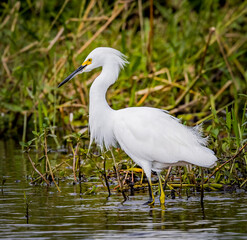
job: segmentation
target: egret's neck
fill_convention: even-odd
[[[115,67],[109,64],[103,66],[101,74],[95,79],[90,89],[89,110],[89,116],[90,138],[90,145],[93,140],[99,145],[103,148],[103,144],[108,150],[110,146],[115,146],[115,138],[112,131],[113,119],[113,113],[115,112],[108,104],[106,100],[106,93],[109,87],[115,82],[118,77],[119,71],[119,67],[117,66]]]
[[[106,93],[109,87],[115,82],[118,77],[119,73],[119,69],[117,65],[115,69],[113,65],[105,65],[102,67],[102,71],[101,73],[94,81],[90,89],[89,115],[90,114],[96,111],[100,111],[105,112],[111,110],[112,110],[108,104],[106,100]]]

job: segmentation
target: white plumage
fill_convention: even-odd
[[[179,123],[179,120],[171,116],[167,113],[159,109],[144,107],[139,108],[129,108],[117,111],[114,117],[114,133],[118,142],[123,150],[137,163],[144,169],[148,177],[151,177],[151,169],[155,171],[159,171],[166,167],[178,165],[183,165],[187,163],[193,164],[204,167],[212,167],[216,160],[213,151],[205,147],[206,139],[201,137],[200,134],[196,128],[190,128]]]
[[[90,133],[90,146],[94,140],[102,148],[116,147],[118,143],[122,149],[139,165],[141,165],[151,183],[151,170],[159,172],[165,167],[182,165],[187,164],[193,164],[204,167],[213,167],[217,159],[214,154],[214,152],[206,147],[207,139],[201,136],[200,126],[192,128],[181,124],[178,119],[170,115],[166,111],[154,108],[146,107],[134,107],[117,110],[113,110],[108,104],[106,100],[106,93],[108,88],[117,80],[120,70],[127,62],[125,56],[115,49],[101,47],[93,50],[87,57],[82,66],[73,73],[60,84],[59,87],[79,73],[86,72],[98,67],[102,67],[102,72],[94,81],[90,89],[89,123]]]

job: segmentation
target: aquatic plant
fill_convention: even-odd
[[[0,85],[0,136],[19,138],[20,134],[24,143],[37,136],[33,133],[41,133],[45,122],[53,130],[48,132],[58,138],[47,137],[54,140],[56,148],[67,142],[61,138],[87,127],[88,101],[88,89],[98,70],[88,80],[88,75],[81,76],[64,91],[57,90],[57,83],[61,82],[69,72],[80,65],[83,57],[96,47],[107,46],[117,48],[129,57],[130,64],[121,75],[119,80],[108,92],[112,107],[117,109],[129,106],[151,106],[165,109],[189,125],[204,123],[205,135],[211,136],[210,147],[216,152],[219,159],[218,167],[238,154],[234,159],[218,170],[210,180],[210,184],[225,184],[245,188],[247,175],[246,170],[247,157],[245,147],[238,155],[239,150],[246,144],[246,48],[246,13],[247,5],[246,1],[188,1],[169,1],[165,3],[158,1],[96,1],[45,1],[10,1],[1,4],[0,13],[1,58],[0,75],[1,80]],[[75,154],[74,179],[80,164],[81,173],[90,177],[95,174],[101,177],[100,171],[93,169],[97,163],[102,171],[102,157],[95,157],[96,164],[87,155],[88,135],[84,133],[80,143],[80,162]],[[198,168],[181,168],[182,184],[195,184],[202,179]],[[120,175],[127,174],[126,169],[133,167],[130,160],[118,151],[116,155],[116,161],[121,166]],[[107,178],[114,176],[112,157],[108,156],[105,169]],[[38,143],[37,139],[30,144],[30,149],[43,148],[44,134]],[[179,169],[172,169],[172,175],[180,176]],[[75,150],[77,142],[73,139],[69,146]],[[133,175],[141,178],[141,173],[133,171]],[[205,179],[211,174],[213,170],[205,172]],[[97,149],[93,148],[93,153],[97,153]],[[172,183],[171,175],[168,182]],[[52,170],[57,166],[51,166]]]

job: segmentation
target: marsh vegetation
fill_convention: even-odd
[[[209,137],[209,147],[217,154],[218,160],[217,167],[206,171],[202,180],[202,170],[194,166],[173,168],[171,174],[166,179],[166,169],[163,174],[170,197],[180,194],[184,190],[189,197],[189,191],[193,192],[200,189],[199,185],[203,182],[205,190],[212,191],[247,189],[247,157],[245,148],[247,131],[246,93],[247,63],[246,21],[247,1],[165,1],[95,1],[41,1],[9,1],[1,4],[1,22],[0,27],[1,43],[0,48],[2,55],[0,93],[0,133],[3,138],[13,138],[19,140],[26,157],[34,169],[27,174],[32,184],[53,185],[60,191],[59,181],[66,179],[75,182],[86,182],[96,178],[101,183],[101,187],[91,186],[84,192],[90,194],[105,191],[117,192],[120,188],[117,178],[123,183],[123,189],[129,193],[146,188],[145,177],[140,169],[119,149],[114,150],[117,162],[115,167],[109,153],[101,153],[95,145],[88,154],[89,137],[87,132],[88,118],[88,96],[90,84],[99,73],[99,69],[89,74],[81,75],[63,89],[57,89],[57,85],[71,72],[81,64],[87,54],[93,49],[100,46],[109,46],[117,49],[127,55],[130,63],[121,73],[120,78],[108,93],[109,104],[115,109],[133,106],[150,106],[168,110],[190,127],[203,122],[205,135]],[[60,162],[53,159],[53,152],[60,153]]]

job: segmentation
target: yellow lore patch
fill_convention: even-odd
[[[90,65],[92,63],[92,59],[91,58],[87,59],[84,63],[83,61],[82,66],[86,65]]]

